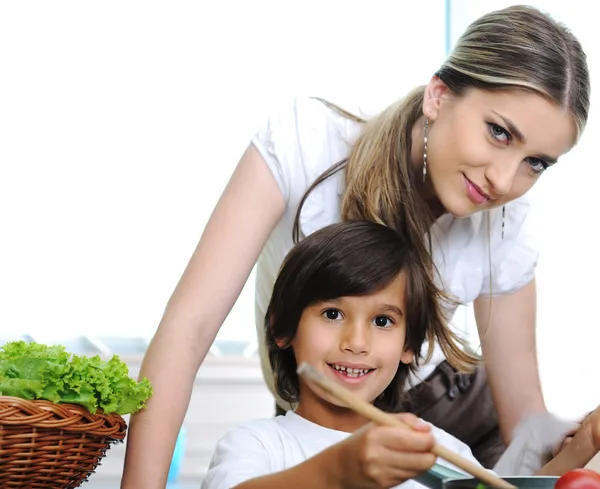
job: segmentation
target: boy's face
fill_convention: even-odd
[[[394,377],[401,362],[408,364],[414,359],[413,353],[405,350],[405,299],[406,279],[402,273],[385,288],[371,295],[363,296],[343,297],[330,301],[317,303],[306,308],[301,316],[296,335],[291,344],[294,350],[297,363],[307,362],[320,372],[339,383],[367,402],[373,402],[388,386]],[[339,402],[324,393],[315,394],[300,378],[300,406],[315,401],[323,401],[340,406]]]

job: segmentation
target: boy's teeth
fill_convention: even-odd
[[[354,377],[355,377],[361,376],[365,374],[370,370],[368,369],[348,368],[343,366],[335,365],[331,365],[337,370],[343,372],[345,372],[347,376]]]

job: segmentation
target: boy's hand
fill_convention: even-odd
[[[404,413],[396,416],[405,423],[413,427],[413,430],[391,427],[384,427],[370,424],[359,430],[346,440],[340,444],[341,486],[347,489],[377,489],[393,487],[426,471],[434,465],[437,456],[430,452],[436,443],[429,426],[412,414]]]

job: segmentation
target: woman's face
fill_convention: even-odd
[[[571,113],[534,92],[519,89],[493,92],[471,89],[459,97],[451,93],[440,79],[433,79],[425,91],[424,113],[429,119],[429,132],[427,152],[427,176],[440,203],[445,210],[457,217],[464,217],[481,210],[500,206],[523,195],[535,184],[542,173],[555,164],[559,157],[569,151],[576,142],[576,127]]]

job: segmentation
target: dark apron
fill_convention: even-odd
[[[407,410],[458,438],[470,447],[476,459],[486,468],[492,468],[506,448],[500,433],[498,421],[489,386],[485,367],[480,366],[471,374],[460,374],[444,360],[424,382],[409,390],[407,394],[409,398]]]

